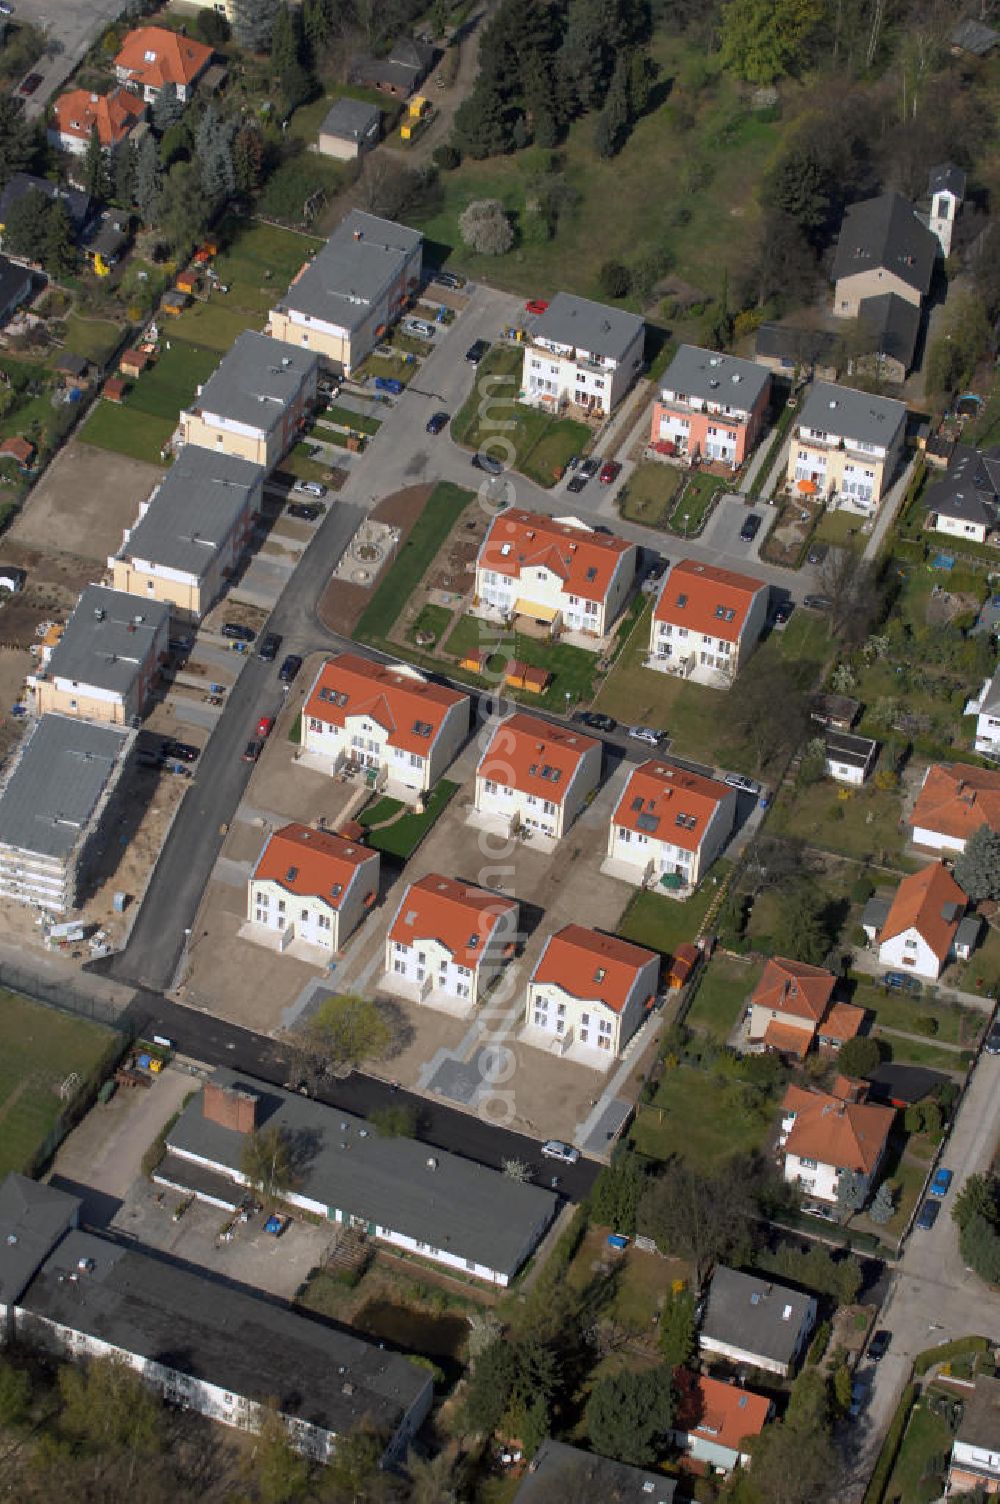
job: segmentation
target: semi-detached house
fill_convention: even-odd
[[[577,634],[582,646],[598,648],[623,611],[634,583],[638,556],[637,546],[624,539],[598,532],[573,516],[555,518],[513,507],[496,517],[483,540],[476,562],[474,614],[505,619],[517,615],[548,624],[554,635],[561,631]]]
[[[654,758],[636,767],[629,777],[609,827],[607,870],[637,884],[661,885],[670,888],[693,888],[698,884],[728,840],[735,823],[737,801],[735,791],[719,781]]]
[[[790,443],[787,484],[805,495],[816,495],[869,516],[875,510],[898,469],[906,431],[906,409],[904,403],[826,382],[816,382],[812,388],[798,416]]]
[[[653,408],[651,440],[652,447],[683,457],[726,463],[735,469],[741,466],[761,436],[770,398],[771,374],[758,363],[688,345],[682,345],[662,378],[660,395]]]
[[[608,416],[635,381],[643,365],[644,323],[638,316],[564,292],[557,293],[543,313],[533,319],[526,333],[521,382],[523,401],[555,410],[569,404],[596,416]]]
[[[538,832],[555,840],[562,839],[600,781],[602,757],[601,742],[570,728],[519,711],[499,724],[477,768],[474,809],[480,816],[500,821],[507,832],[519,829]]]
[[[919,872],[903,878],[891,903],[875,898],[868,901],[862,916],[862,925],[868,938],[876,947],[880,965],[896,969],[904,969],[929,980],[936,980],[949,961],[955,958],[968,960],[978,937],[981,922],[974,916],[965,916],[967,896],[942,862],[934,862]]]
[[[964,853],[968,839],[984,825],[992,831],[1000,831],[1000,770],[976,768],[972,765],[935,763],[928,767],[910,815],[913,844],[940,852]]]
[[[251,939],[259,935],[274,942],[282,953],[297,941],[333,954],[340,949],[378,899],[379,853],[337,834],[292,822],[274,831],[267,839],[248,881],[247,916]]]
[[[759,639],[767,620],[769,587],[760,579],[686,558],[669,570],[664,578],[651,617],[649,653],[644,666],[714,687],[728,689]]]
[[[578,924],[570,924],[548,937],[527,985],[525,1004],[525,1039],[582,1063],[607,1069],[619,1055],[652,1009],[658,994],[660,956],[638,946]]]
[[[299,436],[316,400],[318,361],[315,355],[252,330],[242,332],[207,382],[198,388],[192,407],[180,413],[179,433],[182,444],[194,444],[253,462],[271,472]]]
[[[784,1155],[784,1180],[800,1187],[808,1196],[831,1203],[837,1202],[840,1179],[845,1173],[856,1178],[865,1197],[874,1189],[895,1118],[895,1109],[864,1101],[866,1085],[838,1078],[832,1093],[789,1085],[783,1099],[778,1146]]]
[[[768,960],[749,1001],[748,1044],[795,1059],[803,1060],[813,1047],[834,1051],[858,1033],[864,1021],[864,1008],[832,1000],[837,978],[827,970],[792,959],[773,957]]]
[[[431,873],[408,885],[387,930],[383,986],[415,1001],[464,1013],[474,1008],[507,961],[513,956],[517,941],[519,906],[514,900],[437,873]]]
[[[369,775],[374,785],[386,784],[405,798],[428,792],[453,760],[469,731],[470,697],[430,681],[409,665],[384,665],[347,653],[329,659],[320,669],[306,697],[302,714],[302,750],[331,773],[354,769]]]
[[[379,343],[421,286],[423,236],[413,229],[354,209],[343,219],[314,258],[304,265],[269,314],[268,333],[275,338],[311,352],[339,373],[349,374]]]

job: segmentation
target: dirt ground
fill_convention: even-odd
[[[105,570],[107,558],[120,547],[124,530],[134,523],[141,504],[164,473],[163,469],[72,440],[56,457],[34,490],[10,532],[8,542],[51,550],[56,542],[61,551],[97,562],[100,569],[89,578],[97,577]]]
[[[786,502],[761,551],[762,555],[772,562],[792,564],[797,561],[805,539],[822,513],[823,507],[816,499],[797,495]]]
[[[332,579],[318,606],[318,617],[328,629],[342,635],[351,635],[374,590],[379,582],[380,576],[369,587]],[[421,485],[403,489],[383,499],[369,514],[371,519],[399,529],[401,547],[421,514],[433,489],[433,485]]]
[[[970,593],[952,592],[940,587],[936,587],[927,603],[926,612],[926,620],[929,625],[947,624],[962,613],[977,612],[979,605],[978,597]]]

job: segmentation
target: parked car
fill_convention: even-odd
[[[184,636],[170,637],[168,640],[168,646],[170,651],[178,655],[185,655],[191,651],[194,645],[194,638],[190,636]]]
[[[431,278],[431,282],[443,287],[454,290],[461,289],[464,285],[464,279],[458,275],[444,270],[441,270],[434,273]]]
[[[785,627],[790,619],[794,609],[794,603],[790,601],[783,601],[776,607],[773,618],[775,627],[780,629]]]
[[[588,477],[578,473],[572,476],[567,485],[567,490],[569,493],[578,494],[583,491],[587,483]]]
[[[723,781],[726,785],[734,789],[756,795],[759,791],[760,785],[755,781],[741,774],[726,774]]]
[[[34,94],[42,82],[44,77],[39,73],[31,72],[20,84],[18,92],[24,97],[28,97]]]
[[[592,729],[607,733],[615,732],[617,726],[617,720],[603,713],[580,711],[576,718],[580,723]]]
[[[823,612],[829,611],[832,606],[832,602],[830,598],[824,595],[818,594],[809,594],[804,597],[802,603],[805,608]]]
[[[490,342],[484,339],[477,339],[468,349],[465,356],[466,360],[474,365],[478,365],[490,348]]]
[[[599,457],[591,457],[582,461],[579,470],[579,474],[586,480],[592,479],[600,470],[602,462]]]
[[[756,513],[750,513],[745,519],[740,531],[740,537],[742,541],[751,542],[756,536],[760,528],[762,519],[760,515]]]
[[[0,16],[9,17],[14,14],[14,6],[7,0],[0,0]]]
[[[934,1196],[943,1199],[946,1195],[954,1178],[954,1172],[944,1167],[939,1167],[934,1175],[929,1188],[929,1193]]]
[[[290,505],[287,509],[289,516],[295,519],[310,522],[316,521],[322,514],[320,508],[314,504],[306,503],[296,503]]]
[[[281,635],[273,632],[268,632],[261,638],[258,648],[258,657],[265,662],[271,662],[275,660],[282,640]]]
[[[293,682],[302,665],[302,659],[299,655],[291,654],[284,659],[279,669],[279,678],[282,683],[287,684]]]
[[[426,425],[426,431],[432,435],[437,435],[446,427],[450,419],[450,415],[446,412],[440,411],[431,416]]]
[[[828,552],[829,546],[824,543],[819,543],[811,546],[807,555],[807,562],[811,565],[817,565],[823,562]]]
[[[566,461],[566,470],[571,471],[575,471],[578,467],[580,463],[580,457],[577,455],[573,455]]]
[[[385,377],[380,376],[375,378],[374,383],[375,390],[384,393],[397,396],[403,392],[404,387],[402,382],[395,378]]]
[[[192,762],[198,759],[199,753],[199,747],[174,739],[168,739],[163,742],[161,749],[162,755],[169,760]]]
[[[916,1227],[922,1230],[929,1230],[934,1226],[940,1211],[940,1201],[927,1198],[924,1202],[916,1221]]]
[[[580,1157],[580,1151],[573,1146],[562,1141],[552,1139],[543,1143],[540,1151],[543,1157],[556,1160],[566,1164],[572,1165],[577,1163]]]
[[[606,485],[610,485],[614,483],[621,471],[621,466],[618,462],[612,461],[608,461],[602,467],[600,471],[600,483]]]
[[[922,990],[922,985],[917,979],[902,972],[890,971],[883,976],[883,984],[888,990],[908,992],[914,994],[919,994]]]
[[[877,1329],[868,1344],[867,1355],[872,1362],[879,1362],[888,1350],[891,1342],[891,1332],[885,1329]]]
[[[482,452],[478,452],[473,456],[472,465],[491,475],[498,476],[504,473],[504,467],[502,462],[491,455]]]
[[[654,747],[659,744],[663,733],[653,728],[640,725],[635,725],[627,728],[627,737]]]
[[[436,333],[436,326],[424,320],[415,318],[409,318],[404,321],[402,327],[404,333],[425,340],[432,340]]]
[[[240,623],[232,622],[225,622],[221,629],[221,635],[230,640],[246,643],[252,643],[256,637],[256,631]]]
[[[851,1398],[849,1409],[849,1417],[853,1420],[858,1419],[862,1409],[867,1400],[869,1392],[868,1384],[856,1379],[852,1385]]]
[[[255,763],[259,758],[264,744],[259,739],[252,739],[247,742],[242,754],[242,760],[249,763]]]
[[[274,717],[266,715],[262,715],[258,721],[255,735],[264,741],[270,734],[274,726]]]
[[[528,314],[537,316],[543,314],[547,309],[549,305],[547,300],[533,299],[526,302],[525,309]]]
[[[809,1201],[804,1203],[802,1209],[804,1214],[813,1217],[832,1222],[835,1221],[835,1213],[832,1207],[820,1202]]]
[[[1000,1027],[992,1031],[985,1041],[984,1046],[985,1053],[994,1056],[1000,1055]]]
[[[327,491],[326,487],[315,481],[308,480],[304,481],[297,481],[292,489],[297,493],[309,495],[321,499],[327,495]]]

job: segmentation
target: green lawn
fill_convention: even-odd
[[[885,1497],[889,1500],[899,1500],[901,1504],[930,1504],[942,1496],[953,1433],[945,1417],[933,1413],[925,1396],[914,1405],[890,1479]]]
[[[12,1170],[21,1171],[32,1168],[32,1160],[56,1122],[64,1105],[59,1096],[60,1086],[75,1072],[83,1083],[94,1077],[117,1050],[118,1036],[100,1025],[51,1009],[13,993],[2,992],[0,1000],[0,1179]]]
[[[896,1034],[887,1034],[877,1026],[873,1031],[883,1047],[888,1049],[892,1062],[920,1066],[947,1072],[963,1072],[973,1058],[970,1050],[955,1051],[947,1050],[930,1041],[905,1039]]]
[[[512,466],[542,486],[552,487],[572,456],[582,454],[590,441],[591,433],[586,425],[571,419],[555,418],[541,410],[518,403],[524,347],[517,345],[494,345],[477,368],[472,390],[450,425],[453,440],[472,449],[488,446],[491,439],[503,450],[497,455],[506,461],[508,444],[516,451]]]
[[[713,475],[697,473],[689,477],[682,492],[676,500],[670,519],[671,530],[685,537],[695,535],[703,525],[707,515],[719,494],[727,489],[729,482]]]
[[[335,405],[331,405],[318,415],[318,421],[333,424],[352,429],[356,431],[371,434],[377,433],[382,425],[376,418]]]
[[[742,1083],[684,1065],[665,1071],[652,1103],[639,1109],[630,1137],[639,1152],[661,1161],[677,1154],[700,1171],[707,1171],[732,1155],[761,1148],[770,1132],[772,1113],[746,1107]]]
[[[822,542],[837,546],[856,546],[860,536],[860,520],[856,514],[839,509],[834,511],[825,510],[813,536],[813,542]]]
[[[618,500],[620,514],[623,519],[655,527],[665,528],[684,474],[672,465],[656,462],[647,462],[638,465],[619,493]]]
[[[638,890],[632,896],[617,928],[620,937],[668,955],[672,954],[680,943],[695,939],[718,888],[730,866],[725,860],[719,860],[692,896],[686,900],[679,901],[661,894]]]
[[[883,991],[868,978],[859,979],[851,998],[852,1002],[868,1010],[875,1015],[877,1023],[887,1028],[921,1034],[921,1029],[913,1027],[915,1018],[933,1017],[937,1022],[937,1034],[928,1037],[928,1044],[937,1041],[972,1046],[985,1025],[986,1015],[973,1010],[924,998],[911,999],[900,994]]]
[[[226,352],[245,328],[262,329],[269,309],[310,255],[323,243],[317,238],[270,224],[230,215],[222,224],[218,237],[222,250],[212,263],[221,284],[228,287],[228,293],[212,292],[208,302],[194,301],[180,316],[166,323],[166,328],[190,343]]]
[[[563,713],[589,701],[592,695],[597,654],[570,644],[552,643],[516,632],[511,632],[467,614],[458,621],[445,646],[444,652],[459,661],[474,648],[494,646],[502,637],[503,651],[492,654],[485,666],[485,675],[491,684],[498,683],[507,663],[515,659],[547,670],[552,676],[548,687],[542,695],[528,693],[523,696],[525,702]]]
[[[899,792],[878,790],[871,778],[861,790],[847,789],[825,778],[810,786],[784,785],[774,803],[770,824],[773,831],[864,861],[872,860],[883,866],[900,867],[906,836],[901,824],[902,802]]]
[[[356,636],[362,640],[384,639],[407,600],[436,556],[447,535],[465,509],[474,499],[472,493],[449,482],[439,482],[432,492],[422,513],[362,615],[356,629]]]
[[[197,386],[206,382],[218,366],[220,357],[216,349],[191,344],[171,337],[168,345],[163,341],[154,364],[147,368],[131,388],[125,400],[126,407],[152,416],[176,421],[178,413],[187,407],[194,397]]]
[[[531,449],[522,457],[518,467],[528,478],[545,487],[551,487],[565,470],[568,461],[572,456],[581,454],[591,439],[591,431],[585,424],[566,418],[549,421]]]
[[[103,365],[110,357],[122,338],[123,329],[111,321],[81,318],[77,313],[73,312],[67,316],[65,346],[68,351],[79,355],[97,365]]]
[[[431,604],[426,604],[406,632],[408,639],[416,645],[427,649],[439,642],[453,620],[454,613],[445,607]],[[432,643],[421,642],[417,639],[431,635],[433,639]]]
[[[457,790],[458,784],[442,778],[428,796],[423,814],[409,813],[382,830],[370,833],[365,843],[373,848],[404,860],[410,858]],[[383,797],[376,800],[357,816],[360,823],[367,828],[388,819],[405,806],[398,800]]]
[[[161,451],[176,427],[176,419],[163,418],[101,400],[95,406],[79,433],[80,439],[84,442],[158,465],[163,463]]]
[[[712,958],[697,988],[692,1006],[685,1016],[685,1024],[717,1037],[723,1043],[739,1021],[748,998],[760,977],[762,966],[735,956],[729,956],[719,952]]]

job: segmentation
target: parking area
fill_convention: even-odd
[[[59,551],[97,561],[103,572],[108,558],[120,548],[124,530],[133,526],[140,506],[164,472],[162,468],[73,440],[58,453],[32,492],[24,508],[10,530],[9,538],[16,544]]]

